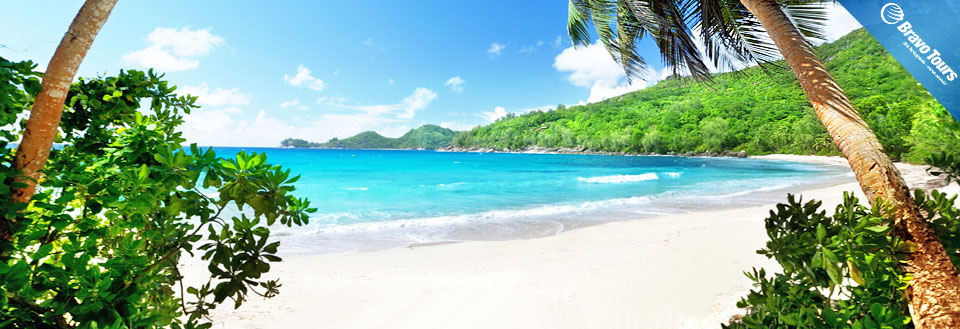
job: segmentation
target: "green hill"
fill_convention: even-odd
[[[324,143],[316,143],[298,139],[288,138],[280,144],[285,147],[308,148],[338,148],[361,149],[434,149],[445,146],[450,145],[453,138],[457,133],[452,130],[434,125],[426,125],[411,130],[399,138],[390,138],[382,136],[375,132],[371,131],[364,132],[348,138],[340,139],[334,138]]]
[[[435,149],[450,145],[453,138],[458,134],[455,131],[435,125],[425,125],[412,130],[397,139],[398,148],[411,149],[416,148]]]
[[[518,116],[510,115],[492,124],[461,133],[453,140],[453,146],[460,148],[491,148],[499,150],[521,150],[529,148],[568,148],[627,153],[698,153],[708,151],[745,151],[750,154],[783,153],[808,154],[839,154],[811,107],[791,71],[783,67],[772,67],[767,73],[757,66],[736,72],[715,75],[714,83],[708,86],[684,79],[667,79],[645,89],[595,103],[543,112],[538,111]],[[920,162],[927,155],[960,145],[960,125],[865,30],[859,29],[834,42],[817,47],[829,70],[876,133],[892,158]]]

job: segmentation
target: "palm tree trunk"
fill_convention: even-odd
[[[905,271],[912,274],[913,278],[908,289],[909,307],[916,328],[960,328],[960,278],[944,249],[921,215],[902,176],[885,153],[877,138],[860,116],[795,26],[784,13],[776,0],[741,0],[745,7],[757,17],[779,49],[833,140],[847,159],[871,205],[878,200],[896,207],[895,217],[897,226],[896,234],[917,244],[917,250],[911,255]]]
[[[28,185],[24,188],[12,191],[12,200],[20,202],[28,202],[35,192],[41,169],[48,159],[52,145],[57,133],[64,105],[65,99],[79,66],[96,36],[106,21],[117,0],[87,0],[78,13],[64,36],[50,61],[42,81],[42,88],[31,109],[22,140],[18,148],[13,166],[24,174],[18,180]],[[12,240],[11,222],[0,224],[0,235],[7,240]]]

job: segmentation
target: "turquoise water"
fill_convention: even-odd
[[[513,239],[556,234],[566,229],[614,220],[631,219],[717,208],[757,205],[783,200],[785,191],[818,184],[822,185],[848,175],[849,169],[770,160],[719,158],[480,153],[461,153],[422,151],[287,149],[271,148],[245,148],[249,152],[266,152],[270,163],[279,164],[302,176],[296,184],[298,196],[308,197],[319,210],[307,227],[275,230],[287,250],[317,252],[343,252],[381,249],[423,243],[470,240]],[[215,149],[220,156],[231,156],[242,149],[221,147]]]

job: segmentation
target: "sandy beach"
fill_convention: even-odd
[[[371,252],[287,257],[272,269],[270,277],[280,277],[283,285],[279,296],[268,300],[253,297],[237,311],[226,305],[214,312],[215,328],[668,328],[716,328],[739,311],[734,305],[751,286],[742,272],[753,267],[777,268],[774,262],[754,253],[767,241],[762,222],[774,204],[755,207],[664,216],[650,219],[619,221],[567,231],[557,236],[522,240],[459,243],[401,248]],[[797,192],[804,200],[820,199],[828,211],[841,201],[843,191],[854,191],[863,199],[853,177],[829,187]],[[945,188],[924,173],[925,167],[900,164],[900,168],[912,187],[934,188],[957,194],[956,184]],[[841,164],[846,161],[835,157],[767,156],[759,158]],[[203,271],[202,265],[184,264],[186,276]]]

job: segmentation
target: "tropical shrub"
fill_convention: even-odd
[[[0,328],[208,328],[207,314],[228,299],[235,308],[252,295],[276,296],[280,283],[263,278],[277,258],[278,242],[271,240],[269,226],[277,222],[288,226],[305,224],[312,210],[307,200],[293,197],[295,177],[288,170],[266,163],[266,155],[240,153],[228,160],[192,145],[186,150],[180,144],[185,141],[176,129],[195,106],[196,97],[175,95],[175,88],[155,73],[130,70],[114,76],[80,80],[69,90],[58,142],[47,163],[39,187],[29,204],[11,202],[8,197],[0,198],[0,211],[13,236],[0,244]],[[11,166],[15,149],[8,146],[22,135],[17,120],[31,104],[39,88],[39,74],[31,62],[13,63],[0,58],[0,145],[0,190],[7,192],[18,184]],[[195,286],[185,286],[178,266],[186,257],[194,255],[207,265],[208,277]]]
[[[837,206],[833,214],[828,216],[825,210],[820,210],[821,201],[802,202],[789,194],[787,203],[778,205],[764,222],[770,241],[759,253],[777,261],[782,268],[782,273],[769,274],[763,268],[744,273],[754,282],[755,288],[736,305],[747,310],[746,315],[722,328],[853,328],[858,329],[913,328],[907,308],[907,301],[904,292],[910,280],[899,268],[914,247],[909,241],[903,241],[890,231],[895,229],[886,209],[881,206],[868,208],[859,204],[857,198],[845,192],[843,204]],[[955,265],[960,265],[960,211],[954,206],[957,196],[949,197],[934,190],[928,195],[918,189],[915,198]]]
[[[931,175],[938,176],[943,176],[948,184],[951,182],[956,182],[960,183],[960,153],[953,153],[943,152],[943,153],[932,155],[925,160],[932,167],[927,170]]]

